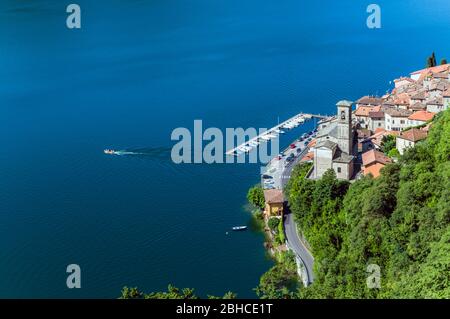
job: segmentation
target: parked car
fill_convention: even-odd
[[[296,152],[299,153],[303,150],[299,147],[300,148],[297,148]]]
[[[272,179],[273,177],[269,175],[263,174],[262,177],[264,179]]]
[[[290,148],[293,149],[297,148],[295,147],[297,146],[293,143],[294,144],[290,144]]]

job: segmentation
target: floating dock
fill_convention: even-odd
[[[284,133],[283,129],[292,129],[300,125],[313,118],[318,118],[322,120],[329,118],[329,116],[303,113],[300,113],[277,125],[257,136],[241,144],[236,147],[225,152],[226,155],[232,155],[237,156],[241,154],[250,152],[252,149],[257,147],[260,143],[269,141],[272,139],[277,138],[279,134],[283,134]]]

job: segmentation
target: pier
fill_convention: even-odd
[[[225,155],[234,155],[236,156],[241,154],[250,152],[253,148],[258,146],[262,142],[267,142],[276,137],[280,134],[284,133],[283,129],[291,129],[296,127],[300,125],[313,118],[317,118],[322,120],[329,118],[329,116],[317,114],[300,113],[277,125],[257,136],[241,144],[230,150],[226,151]]]

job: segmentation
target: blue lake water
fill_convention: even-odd
[[[250,223],[251,215],[245,210],[247,189],[258,181],[259,165],[175,165],[170,161],[171,133],[175,127],[192,128],[194,119],[202,119],[204,127],[269,127],[299,112],[332,113],[336,102],[343,98],[356,99],[365,94],[382,94],[390,87],[389,80],[423,67],[427,56],[433,52],[450,60],[450,4],[447,0],[395,1],[378,1],[382,9],[382,29],[370,31],[366,26],[366,3],[362,1],[256,1],[252,0],[78,1],[82,9],[82,30],[68,30],[65,25],[66,15],[64,1],[8,1],[0,5],[0,297],[76,297],[115,298],[124,285],[137,286],[146,291],[162,290],[170,283],[182,287],[194,287],[199,294],[222,294],[230,289],[242,297],[255,297],[253,290],[261,275],[272,265],[263,248],[263,235],[256,231],[225,234],[231,226]],[[82,289],[66,288],[66,266],[72,263],[80,264],[82,272]],[[101,153],[104,148],[143,150],[145,154],[132,156],[108,156]],[[311,124],[284,138],[283,144],[309,128]]]

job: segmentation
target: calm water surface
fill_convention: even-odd
[[[162,290],[170,283],[182,287],[195,287],[199,294],[222,294],[230,289],[242,297],[256,297],[252,290],[272,263],[265,255],[262,234],[255,231],[225,234],[231,226],[250,223],[251,216],[245,209],[247,188],[258,182],[259,165],[175,165],[170,162],[171,132],[176,127],[192,128],[194,119],[202,119],[205,127],[268,127],[299,112],[332,113],[337,99],[355,99],[365,94],[383,94],[389,87],[389,80],[422,67],[431,50],[450,59],[449,1],[377,1],[382,7],[382,30],[370,30],[365,27],[366,9],[364,1],[256,1],[252,0],[134,1],[77,1],[82,9],[82,30],[70,30],[65,27],[65,1],[4,1],[0,5],[0,297],[78,297],[115,298],[124,285],[137,286],[146,291]],[[68,290],[65,285],[67,264],[78,263],[82,270],[82,289]],[[140,149],[144,155],[106,156],[101,152],[106,147],[125,150]],[[288,144],[292,134],[281,142]],[[300,135],[308,127],[296,131]]]

